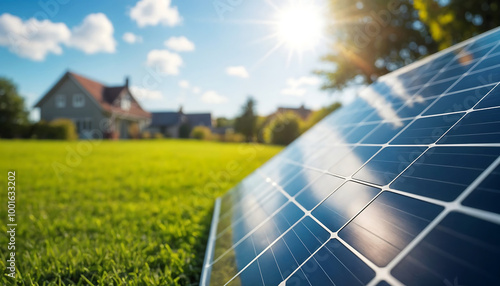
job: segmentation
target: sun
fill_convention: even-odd
[[[301,53],[305,51],[315,49],[322,37],[322,32],[324,28],[323,15],[319,8],[310,3],[299,2],[291,5],[285,9],[279,11],[277,15],[276,28],[277,38],[290,49],[295,52]]]

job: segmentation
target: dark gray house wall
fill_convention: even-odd
[[[104,124],[102,122],[108,118],[102,110],[98,102],[84,90],[75,82],[69,78],[68,78],[51,90],[39,105],[40,109],[40,119],[48,122],[60,118],[65,118],[70,119],[74,122],[78,129],[80,138],[85,138],[85,131],[90,131],[94,129],[98,129],[102,132],[106,130],[100,130]],[[73,100],[75,96],[81,96],[84,98],[82,107],[78,107],[73,106]],[[58,107],[56,104],[56,97],[63,97],[65,100],[65,107]]]

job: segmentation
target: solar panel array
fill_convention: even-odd
[[[201,285],[485,285],[500,285],[500,85],[500,30],[496,29],[381,78],[361,92],[352,103],[331,114],[217,201],[207,252]]]

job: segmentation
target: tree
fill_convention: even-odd
[[[234,126],[234,119],[230,119],[223,117],[218,117],[220,118],[216,118],[215,127],[219,128],[222,127],[230,127]]]
[[[178,133],[178,137],[181,138],[185,139],[189,138],[191,131],[192,128],[189,122],[183,122],[179,127]]]
[[[380,76],[412,62],[427,54],[435,51],[437,47],[426,26],[419,19],[418,13],[413,6],[413,0],[365,0],[349,1],[329,0],[329,13],[334,22],[329,29],[333,44],[329,53],[322,60],[331,65],[331,69],[315,72],[325,78],[324,89],[341,89],[351,83],[370,83]]]
[[[427,25],[434,40],[439,44],[439,48],[443,49],[474,36],[494,28],[500,26],[500,9],[498,1],[494,0],[450,0],[446,1],[426,0],[413,0],[414,8],[419,12],[420,20]]]
[[[341,104],[337,102],[334,103],[328,106],[322,108],[318,110],[314,111],[304,124],[302,129],[301,132],[302,133],[306,131],[334,111],[341,107]]]
[[[5,78],[0,78],[0,137],[12,137],[16,136],[16,129],[20,126],[28,124],[28,113],[25,108],[25,104],[24,100],[18,93],[17,88],[13,82]]]
[[[265,138],[267,143],[275,144],[280,145],[287,145],[300,136],[301,124],[301,120],[294,112],[289,112],[284,114],[279,114],[271,120],[268,126],[265,130]]]
[[[244,105],[242,109],[242,114],[235,119],[235,131],[245,136],[247,142],[252,142],[256,131],[257,116],[255,114],[255,110],[256,101],[250,96],[247,101]]]

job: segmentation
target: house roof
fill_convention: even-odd
[[[108,112],[126,116],[150,118],[151,114],[143,109],[130,91],[127,84],[122,86],[108,87],[99,82],[90,79],[78,74],[67,71],[54,87],[61,83],[64,79],[69,78],[73,79],[77,83],[90,95],[94,98],[101,107],[103,109]],[[117,103],[116,99],[120,97],[124,92],[128,92],[132,98],[132,102],[129,110],[125,110],[121,108],[120,104]],[[48,93],[44,95],[40,101],[34,106],[39,107],[42,102],[54,88],[52,88]]]
[[[303,119],[307,119],[312,112],[312,110],[305,108],[304,105],[303,105],[298,108],[282,107],[278,107],[277,113],[293,112],[294,113],[301,117]]]
[[[177,112],[152,112],[152,117],[151,126],[155,127],[160,126],[170,126],[178,124],[181,122],[181,113]]]
[[[187,123],[188,121],[191,126],[198,126],[202,125],[204,126],[211,127],[212,125],[211,117],[211,113],[203,113],[185,114],[181,112],[152,112],[152,119],[151,126],[155,127],[160,126],[170,126],[180,124],[183,120],[183,118],[187,119]]]
[[[212,122],[211,113],[198,113],[194,114],[185,114],[188,119],[188,120],[192,126],[198,126],[202,125],[203,126],[210,127],[212,126]]]

